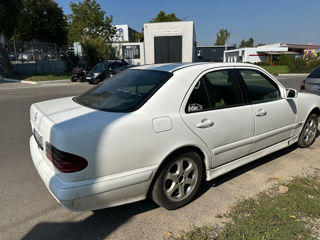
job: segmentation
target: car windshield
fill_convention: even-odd
[[[144,70],[135,70],[131,69],[122,72],[112,77],[107,79],[102,83],[79,96],[73,99],[78,103],[88,107],[101,110],[115,112],[130,112],[135,110],[141,106],[172,76],[172,73],[162,71]]]
[[[319,66],[314,70],[312,71],[308,77],[309,78],[320,78],[320,66]]]
[[[108,69],[109,67],[110,69],[110,64],[105,62],[100,63],[96,64],[92,70],[99,71],[103,71]]]

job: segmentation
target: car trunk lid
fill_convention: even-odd
[[[39,149],[44,160],[60,177],[66,181],[76,181],[90,178],[93,172],[92,168],[96,153],[96,145],[98,144],[100,135],[104,128],[105,128],[114,121],[124,115],[124,113],[117,113],[105,112],[85,107],[73,101],[71,96],[66,98],[56,99],[33,104],[30,110],[30,120],[33,132],[35,132],[34,136],[38,134],[38,140],[42,141],[43,149],[41,149],[38,142]],[[72,173],[63,173],[55,169],[51,161],[47,158],[45,146],[47,141],[49,143],[59,150],[85,158],[88,162],[87,168],[81,171]]]

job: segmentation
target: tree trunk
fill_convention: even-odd
[[[1,74],[5,77],[12,77],[14,75],[14,71],[9,59],[7,50],[5,48],[1,47],[0,48],[0,74]]]

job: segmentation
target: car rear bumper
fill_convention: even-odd
[[[67,182],[58,177],[55,171],[49,167],[47,163],[43,158],[33,135],[30,139],[30,151],[33,162],[40,176],[53,197],[66,208],[72,211],[87,211],[115,206],[141,200],[146,198],[147,192],[152,180],[152,177],[156,171],[157,166],[153,166],[131,171],[99,178],[72,182]]]
[[[314,94],[319,95],[320,95],[320,82],[319,84],[317,83],[313,83],[311,84],[306,82],[305,87],[305,92]]]

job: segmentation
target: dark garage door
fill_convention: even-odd
[[[162,37],[155,37],[154,39],[155,63],[167,63],[178,62],[182,62],[182,36],[173,36],[167,37],[169,36],[164,36]]]

